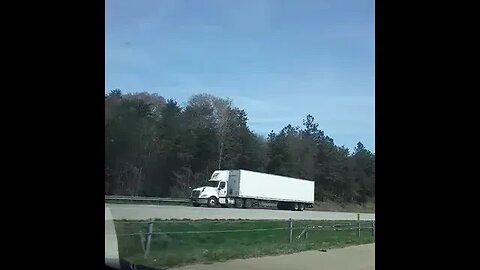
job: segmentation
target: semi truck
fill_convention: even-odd
[[[207,181],[207,185],[193,189],[190,198],[193,206],[207,205],[209,207],[214,207],[218,205],[222,207],[251,208],[260,206],[264,202],[276,204],[277,208],[281,210],[285,210],[302,211],[306,208],[313,207],[315,184],[313,181],[251,171],[241,169],[239,170],[217,170],[212,173],[211,178]]]

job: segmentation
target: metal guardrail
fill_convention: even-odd
[[[167,198],[151,197],[131,196],[111,195],[105,195],[105,200],[129,201],[143,201],[160,202],[164,202],[185,203],[189,203],[190,201],[189,199],[181,198]]]

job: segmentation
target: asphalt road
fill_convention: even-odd
[[[109,207],[114,220],[122,219],[141,220],[152,218],[161,219],[253,219],[280,219],[282,220],[290,218],[300,220],[300,219],[311,220],[357,220],[357,213],[317,211],[304,211],[302,212],[296,211],[265,209],[251,209],[219,208],[195,207],[186,206],[166,205],[151,205],[129,204],[107,204]],[[375,214],[362,214],[359,215],[361,220],[375,220]]]
[[[191,265],[173,269],[182,270],[218,270],[222,269],[237,270],[243,269],[258,270],[289,270],[293,269],[312,270],[324,269],[333,270],[375,270],[375,244],[367,244],[369,245],[353,246],[339,249],[327,250],[327,252],[315,251],[309,251],[298,253],[285,255],[246,259],[241,259],[218,263],[208,264],[199,264]]]

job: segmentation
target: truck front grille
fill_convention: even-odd
[[[200,191],[199,190],[196,190],[192,191],[191,197],[194,198],[198,198],[200,194]]]

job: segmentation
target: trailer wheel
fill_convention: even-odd
[[[299,204],[299,209],[298,210],[300,211],[304,211],[305,207],[306,206],[302,203]]]
[[[251,208],[253,204],[253,200],[251,199],[246,199],[245,201],[244,208]]]
[[[212,197],[209,198],[207,204],[208,207],[215,207],[217,203],[217,199],[216,198],[212,196]]]
[[[243,208],[244,204],[244,200],[240,198],[236,198],[235,201],[235,207],[238,208]]]
[[[291,206],[291,210],[296,211],[298,211],[299,207],[299,204],[297,203],[292,203]]]

